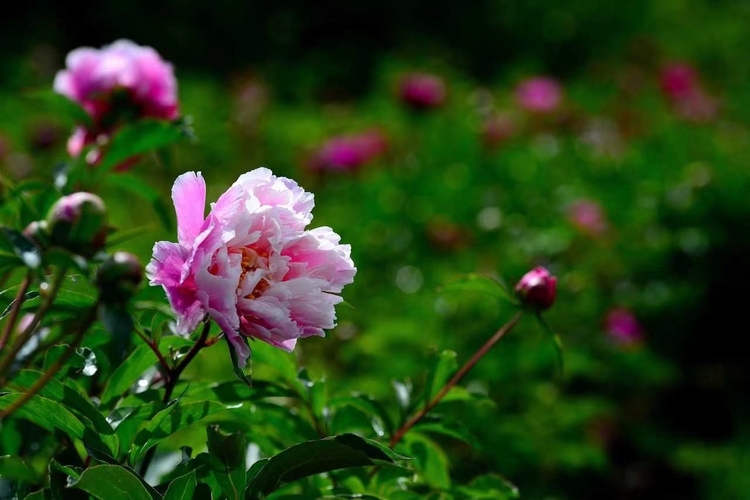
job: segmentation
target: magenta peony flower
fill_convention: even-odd
[[[446,88],[443,80],[439,77],[434,75],[423,73],[414,73],[404,76],[400,83],[399,94],[402,101],[411,107],[417,109],[424,109],[436,107],[440,105],[445,101],[446,95]]]
[[[355,135],[345,135],[333,137],[323,144],[313,155],[310,161],[310,168],[318,170],[322,169],[333,170],[352,170],[360,167],[381,155],[387,147],[386,140],[379,131],[369,131]]]
[[[676,114],[689,121],[696,122],[706,122],[716,118],[719,112],[719,103],[717,99],[704,90],[699,79],[697,71],[691,66],[685,63],[671,63],[664,67],[660,76],[660,82],[662,91],[669,101]]]
[[[113,108],[121,105],[127,107],[127,111],[134,111],[137,117],[147,117],[170,120],[178,117],[177,85],[171,64],[165,62],[153,48],[138,45],[128,40],[119,40],[100,49],[86,47],[78,48],[69,53],[66,59],[66,69],[58,72],[53,83],[55,91],[80,104],[88,113],[95,123],[100,123],[111,112],[122,112],[126,110]]]
[[[609,311],[605,318],[605,329],[608,337],[618,345],[633,345],[642,341],[643,335],[643,331],[639,323],[633,313],[626,309],[622,308],[616,308]]]
[[[568,213],[568,217],[572,224],[582,231],[591,235],[598,235],[604,232],[607,228],[607,223],[601,207],[598,203],[590,200],[581,199],[574,202],[569,208]]]
[[[250,352],[246,337],[256,338],[291,352],[298,338],[324,335],[324,330],[335,327],[335,305],[343,300],[336,294],[353,281],[356,269],[350,255],[350,246],[340,244],[338,235],[329,227],[305,230],[312,219],[313,195],[306,192],[292,180],[275,176],[267,168],[259,168],[241,176],[211,207],[210,213],[204,218],[206,186],[200,173],[188,172],[178,177],[172,190],[178,223],[178,243],[162,241],[155,243],[152,260],[145,269],[151,285],[161,285],[165,290],[171,305],[177,316],[177,332],[189,335],[207,314],[218,324],[237,353],[240,366],[244,366]]]
[[[522,108],[530,112],[545,113],[549,113],[554,111],[560,106],[563,96],[562,86],[554,79],[547,77],[535,77],[523,81],[518,85],[515,91],[515,96],[518,103]]]
[[[525,305],[538,310],[543,310],[549,308],[554,303],[556,296],[556,292],[557,278],[549,273],[545,267],[538,266],[525,274],[517,284],[515,288],[515,292]]]

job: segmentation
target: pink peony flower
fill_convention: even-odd
[[[545,267],[538,266],[525,274],[519,281],[515,287],[515,292],[524,304],[538,310],[542,310],[547,309],[552,306],[556,298],[556,292],[557,278],[549,273]]]
[[[178,242],[156,242],[153,257],[146,270],[151,285],[161,285],[165,290],[171,305],[177,316],[177,332],[189,335],[207,314],[218,324],[237,353],[240,366],[244,365],[250,353],[247,337],[255,338],[289,351],[293,350],[298,338],[324,335],[324,330],[335,327],[335,305],[343,300],[339,295],[345,285],[352,282],[356,269],[350,255],[350,245],[341,245],[339,236],[328,227],[305,230],[312,219],[313,195],[306,192],[292,180],[275,176],[267,168],[259,168],[241,176],[211,207],[210,213],[204,218],[206,186],[200,173],[188,172],[178,177],[172,190],[178,223]]]
[[[343,170],[352,170],[360,167],[381,155],[387,147],[386,141],[382,134],[377,131],[369,131],[361,134],[336,136],[330,139],[321,146],[313,155],[310,161],[310,167],[314,169]]]
[[[572,224],[582,231],[591,235],[598,235],[604,232],[607,228],[607,223],[601,207],[598,203],[590,200],[581,199],[574,202],[569,208],[568,213],[568,217]]]
[[[549,113],[554,111],[560,106],[563,96],[562,86],[555,80],[547,77],[535,77],[523,81],[518,85],[515,91],[515,96],[518,103],[522,108],[530,112],[545,113]]]
[[[118,105],[123,105],[119,101],[124,94],[125,100],[124,105],[135,111],[138,117],[147,117],[170,120],[178,117],[177,85],[171,64],[165,62],[153,48],[138,45],[128,40],[119,40],[100,49],[84,47],[73,50],[66,58],[66,69],[59,71],[55,77],[54,86],[55,91],[80,104],[92,118],[94,122],[99,123],[112,111],[124,111],[113,109]]]
[[[439,77],[434,75],[423,73],[414,73],[404,76],[400,83],[399,94],[402,101],[411,107],[417,109],[423,109],[436,107],[440,105],[445,101],[446,95],[446,88],[443,80]]]
[[[77,126],[67,143],[68,153],[73,157],[78,157],[86,146],[95,145],[85,160],[91,165],[98,163],[102,158],[101,143],[105,143],[121,123],[146,118],[162,120],[172,120],[178,117],[177,83],[173,73],[172,65],[163,60],[152,47],[140,46],[128,40],[119,40],[98,50],[85,47],[71,51],[66,58],[66,69],[59,71],[55,77],[54,90],[81,105],[91,118],[91,127]],[[131,159],[118,166],[117,170],[126,170],[138,159]]]
[[[616,308],[609,311],[605,318],[605,329],[608,337],[618,345],[632,345],[640,343],[643,337],[643,330],[633,313],[624,308]]]

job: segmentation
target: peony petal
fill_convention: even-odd
[[[200,232],[204,220],[206,197],[206,189],[205,182],[200,172],[187,172],[177,178],[172,189],[172,197],[176,210],[178,230],[178,240],[184,247],[192,247],[194,240]]]

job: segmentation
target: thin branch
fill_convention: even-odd
[[[16,323],[19,313],[24,301],[27,292],[31,283],[32,274],[29,271],[21,284],[17,295],[14,300],[13,305],[2,333],[0,336],[0,352],[4,348]]]
[[[457,385],[464,377],[494,345],[509,331],[516,325],[522,316],[523,312],[519,311],[513,318],[496,332],[456,373],[443,387],[438,394],[417,413],[401,426],[393,436],[389,443],[389,447],[392,448],[399,443],[406,433],[433,409],[453,387]]]

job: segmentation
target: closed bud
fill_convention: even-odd
[[[121,251],[115,253],[102,263],[96,272],[95,282],[98,289],[101,300],[105,303],[120,303],[125,302],[133,296],[143,279],[143,267],[136,256],[130,253]]]
[[[547,269],[543,267],[536,267],[524,275],[515,287],[515,292],[525,305],[538,310],[543,310],[548,308],[555,302],[557,278],[551,275]]]
[[[51,208],[47,217],[47,224],[51,243],[85,256],[91,256],[104,247],[107,232],[106,223],[106,209],[104,203],[100,197],[91,193],[83,192],[77,192],[59,199]]]

